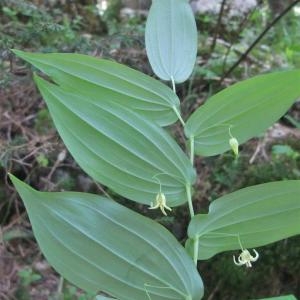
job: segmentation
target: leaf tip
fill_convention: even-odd
[[[15,186],[15,182],[17,184],[20,180],[12,174],[8,172],[7,174],[10,179]]]
[[[25,190],[33,192],[38,192],[30,186],[25,183],[21,180],[17,178],[17,177],[10,173],[8,173],[8,175],[11,181],[18,192],[22,197],[22,192],[26,191]]]
[[[16,49],[10,49],[11,53],[12,52],[17,56],[24,59],[25,55],[26,57],[26,52]]]

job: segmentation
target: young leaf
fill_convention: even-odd
[[[135,201],[149,205],[153,201],[160,190],[165,194],[168,206],[180,205],[186,201],[186,184],[191,184],[195,179],[195,172],[189,160],[177,144],[163,129],[133,112],[115,103],[103,103],[99,104],[82,101],[83,95],[71,93],[36,76],[35,80],[48,106],[56,127],[68,149],[82,169],[96,180],[102,183],[121,195]]]
[[[71,282],[84,290],[95,293],[101,290],[121,300],[146,300],[201,299],[203,292],[203,285],[200,277],[192,261],[186,253],[184,249],[168,231],[159,224],[128,209],[110,200],[96,195],[71,192],[60,192],[56,193],[38,192],[12,175],[10,177],[24,202],[32,225],[34,234],[43,253],[49,262],[60,274]]]
[[[194,136],[195,140],[195,153],[205,156],[208,156],[220,154],[230,149],[229,140],[230,139],[229,128],[232,134],[240,144],[257,135],[263,132],[282,116],[300,95],[300,70],[293,70],[262,75],[240,82],[220,92],[208,99],[206,103],[195,111],[186,123],[185,132],[188,138]]]
[[[224,196],[214,201],[209,208],[209,213],[205,215],[201,214],[194,217],[189,225],[188,232],[190,238],[189,245],[195,237],[199,237],[199,259],[207,259],[220,252],[237,249],[241,248],[239,242],[239,237],[243,248],[250,248],[262,246],[300,233],[300,180],[291,180],[289,181],[274,182],[248,187]]]
[[[155,74],[162,79],[170,81],[173,78],[175,82],[179,83],[185,81],[191,74],[195,63],[197,51],[197,28],[192,10],[187,0],[153,0],[151,8],[147,19],[145,36],[146,48],[147,53],[150,63]]]
[[[16,55],[25,60],[49,76],[54,82],[75,93],[89,97],[82,97],[82,102],[91,102],[100,105],[112,102],[117,103],[129,109],[133,110],[155,122],[163,126],[174,123],[177,119],[176,111],[180,111],[178,98],[172,90],[160,82],[142,73],[128,67],[115,62],[79,54],[54,53],[50,54],[28,53],[17,50],[12,50]]]

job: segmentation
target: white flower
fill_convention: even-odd
[[[255,255],[256,256],[252,256],[248,250],[247,249],[243,249],[241,254],[238,257],[238,262],[236,261],[235,256],[233,256],[233,260],[236,265],[239,266],[246,265],[246,267],[252,267],[252,266],[251,262],[255,262],[259,258],[259,254],[258,253],[254,248],[253,251]]]
[[[149,209],[155,209],[160,208],[160,209],[165,216],[167,216],[167,214],[165,210],[166,209],[170,211],[172,211],[172,209],[166,205],[166,198],[164,194],[160,192],[156,195],[155,204],[154,205],[151,201],[151,207],[150,205]]]

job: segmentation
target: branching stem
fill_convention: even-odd
[[[191,186],[188,182],[186,185],[186,191],[190,216],[192,218],[191,219],[195,216],[192,200]],[[197,238],[195,239],[194,240],[193,259],[193,260],[196,266],[197,266],[198,255],[199,239]],[[194,165],[194,135],[190,136],[190,159],[192,166]],[[178,110],[174,105],[173,109],[181,123],[183,127],[185,127],[185,123],[182,118]],[[176,95],[176,89],[175,82],[173,77],[171,77],[173,91]]]

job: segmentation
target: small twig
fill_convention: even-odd
[[[23,167],[27,166],[28,167],[32,167],[32,163],[28,163],[24,161],[22,160],[24,159],[16,159],[12,158],[11,160],[12,162],[16,162],[18,164],[23,166]]]
[[[219,84],[221,84],[227,76],[229,76],[239,65],[248,55],[252,50],[262,39],[275,24],[279,22],[279,20],[289,12],[296,4],[300,2],[300,0],[297,0],[293,2],[282,11],[278,16],[274,18],[272,22],[268,25],[266,27],[256,39],[240,57],[230,68],[225,74],[223,74]]]
[[[212,42],[210,52],[208,59],[209,59],[214,51],[216,44],[216,43],[220,30],[222,19],[225,9],[226,0],[222,0],[222,1],[219,14],[218,17],[217,24],[214,31],[213,41]]]
[[[228,57],[231,50],[235,42],[236,42],[240,35],[240,33],[244,31],[247,25],[247,22],[251,16],[251,14],[252,16],[257,9],[258,5],[258,4],[257,4],[254,9],[253,9],[247,14],[246,15],[240,23],[239,26],[240,30],[238,35],[233,39],[236,41],[231,40],[229,46],[225,55],[224,61],[223,62],[222,71],[224,74],[226,66]],[[239,55],[241,54],[239,53],[238,53]]]
[[[9,299],[5,294],[0,291],[0,299],[6,300],[10,300]]]
[[[210,294],[208,298],[207,299],[207,300],[211,300],[215,298],[214,297],[216,293],[219,289],[221,282],[220,280],[219,280],[212,292]]]
[[[51,177],[52,179],[53,174],[58,167],[61,163],[62,162],[63,162],[66,157],[67,152],[65,149],[61,151],[58,155],[56,160],[49,173],[48,174],[47,178],[45,179],[49,182],[51,182]]]
[[[100,184],[95,181],[94,182],[94,183],[99,190],[109,199],[114,201],[112,197],[108,194]]]
[[[258,143],[256,148],[254,152],[249,161],[249,164],[253,164],[253,163],[255,160],[257,156],[260,151],[261,147],[261,143]]]
[[[23,212],[20,214],[15,218],[13,220],[9,222],[9,224],[4,227],[3,228],[2,230],[3,234],[17,224],[19,225],[20,224],[22,219],[26,216],[26,212]],[[0,232],[1,230],[1,225],[0,227]],[[1,239],[0,242],[1,244]]]
[[[4,234],[1,225],[0,228],[0,246],[4,246],[4,237],[3,239]]]
[[[262,156],[267,160],[268,158],[265,150],[266,142],[265,136],[262,141],[259,141],[255,150],[249,161],[249,164],[253,164],[257,157],[260,152],[262,152]]]

